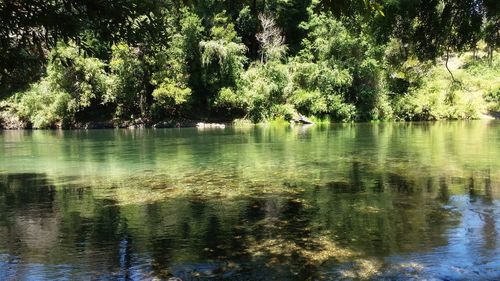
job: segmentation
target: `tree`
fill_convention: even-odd
[[[260,14],[259,19],[261,23],[261,31],[255,35],[260,44],[261,50],[261,63],[265,63],[269,60],[278,60],[284,57],[287,49],[285,44],[284,46],[285,39],[280,28],[276,26],[274,19],[270,15]]]
[[[204,82],[208,90],[214,95],[221,89],[225,87],[234,87],[244,69],[244,65],[247,61],[245,54],[247,50],[246,46],[241,43],[241,38],[237,35],[234,24],[230,22],[229,18],[223,12],[216,15],[213,20],[213,24],[210,30],[209,40],[204,40],[200,42],[201,56],[202,62],[204,69]]]

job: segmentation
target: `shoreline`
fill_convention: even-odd
[[[272,124],[290,125],[293,126],[297,124],[284,120],[273,120],[266,122],[256,123],[250,122],[242,124],[236,124],[236,120],[177,120],[163,121],[152,124],[144,123],[137,123],[129,121],[122,122],[117,124],[111,121],[97,121],[93,122],[77,123],[73,126],[69,127],[56,126],[49,128],[40,129],[29,126],[16,126],[4,127],[0,122],[0,131],[30,130],[34,131],[43,130],[41,131],[62,130],[66,131],[79,130],[98,130],[121,129],[127,129],[131,130],[138,129],[156,129],[189,128],[197,128],[201,130],[206,129],[220,129],[236,127],[245,127],[264,126]],[[488,120],[486,121],[500,120],[500,112],[497,113],[483,114],[478,118],[474,119],[452,119],[430,120],[392,120],[382,121],[378,120],[349,122],[320,122],[315,125],[346,124],[381,123],[431,123],[438,122],[469,121],[475,121]],[[311,126],[315,124],[298,124],[299,125]]]

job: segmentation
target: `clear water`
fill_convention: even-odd
[[[356,124],[304,127],[234,128],[206,130],[189,129],[62,131],[0,131],[0,280],[167,280],[175,276],[185,280],[345,280],[370,279],[401,280],[500,280],[500,121],[471,121],[463,122]]]

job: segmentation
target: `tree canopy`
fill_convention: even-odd
[[[396,104],[421,86],[424,73],[433,65],[442,61],[455,81],[448,64],[451,57],[471,51],[475,59],[484,61],[495,67],[494,54],[500,45],[500,4],[493,0],[266,0],[223,1],[121,0],[1,0],[0,5],[0,97],[13,99],[7,110],[36,127],[44,127],[92,118],[140,119],[146,122],[168,118],[186,117],[249,118],[258,121],[281,117],[289,118],[298,112],[340,120],[407,119],[409,115],[398,111]],[[410,118],[427,118],[424,113]],[[499,91],[495,87],[487,93]]]

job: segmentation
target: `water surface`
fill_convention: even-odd
[[[500,121],[471,121],[463,122],[356,124],[304,127],[232,128],[199,131],[195,129],[59,131],[0,131],[0,280],[167,280],[174,276],[186,280],[339,280],[373,279],[400,280],[500,280]]]

